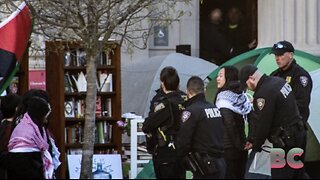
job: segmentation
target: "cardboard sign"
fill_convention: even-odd
[[[93,162],[92,173],[93,171],[92,178],[95,179],[123,179],[122,168],[121,156],[118,154],[96,154],[98,155],[93,155]],[[80,179],[81,163],[82,155],[68,155],[68,166],[70,179]]]

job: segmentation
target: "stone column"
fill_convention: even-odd
[[[293,43],[293,44],[297,49],[305,51],[315,55],[320,56],[320,12],[317,10],[320,9],[320,0],[258,0],[258,47],[265,47],[272,46],[276,42],[282,40],[287,40]]]

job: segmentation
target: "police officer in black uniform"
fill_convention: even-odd
[[[279,68],[270,74],[272,76],[277,76],[282,78],[286,80],[289,85],[291,86],[299,108],[300,114],[303,118],[304,122],[307,122],[310,112],[309,110],[310,98],[312,87],[312,80],[310,74],[306,70],[296,63],[296,61],[293,56],[294,56],[294,48],[290,42],[286,41],[281,41],[273,45],[272,52],[275,56],[276,61]]]
[[[248,87],[248,89],[254,91],[254,96],[253,105],[258,117],[257,123],[255,126],[255,140],[253,143],[253,150],[257,151],[261,151],[261,147],[267,138],[272,143],[274,148],[280,148],[284,149],[286,153],[293,148],[303,148],[306,141],[306,132],[298,108],[291,86],[284,80],[278,77],[274,77],[263,74],[253,65],[247,65],[240,70],[239,78],[242,84]],[[292,169],[287,165],[282,169],[272,169],[271,174],[272,178],[280,179],[285,178],[297,178],[302,177],[303,172],[299,169]]]
[[[179,90],[179,77],[177,72],[174,68],[169,66],[163,69],[160,74],[161,88],[153,99],[151,103],[149,115],[144,121],[142,131],[147,134],[147,148],[150,154],[151,152],[153,156],[154,169],[157,179],[161,179],[172,178],[176,179],[179,178],[185,178],[185,171],[177,160],[177,153],[175,145],[177,133],[180,127],[180,121],[181,113],[184,108],[183,104],[185,100],[184,100],[183,96]]]
[[[295,96],[299,111],[305,123],[306,129],[308,128],[306,124],[308,120],[310,112],[309,107],[310,102],[311,98],[311,92],[313,84],[310,74],[302,67],[298,64],[294,58],[294,47],[290,42],[286,41],[281,41],[273,45],[272,52],[275,56],[276,62],[279,68],[270,74],[273,76],[277,76],[282,78],[286,80],[288,84],[292,87],[293,92]],[[305,164],[306,169],[310,175],[317,174],[319,170],[313,171],[312,170],[316,164],[314,162],[311,167],[308,162]],[[319,169],[319,161],[317,169]],[[308,167],[312,168],[310,169]]]
[[[187,81],[187,95],[189,99],[186,104],[186,110],[182,114],[182,124],[178,136],[178,144],[177,144],[179,155],[183,160],[187,166],[193,173],[194,178],[209,178],[213,179],[220,178],[224,178],[225,174],[226,166],[225,162],[222,156],[223,154],[223,121],[219,109],[214,105],[205,100],[204,89],[204,84],[201,78],[194,76]]]

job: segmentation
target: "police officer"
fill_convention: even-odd
[[[311,94],[313,83],[310,75],[304,68],[297,64],[295,59],[293,58],[294,54],[294,48],[292,44],[287,41],[281,41],[273,45],[272,52],[275,56],[276,61],[279,68],[270,74],[273,76],[277,76],[285,79],[289,83],[293,90],[300,113],[305,123],[307,123],[309,116],[310,112],[309,107],[311,98]],[[312,160],[312,162],[306,162],[304,167],[311,178],[319,178],[320,176],[318,169],[320,169],[320,161],[316,161]],[[312,132],[308,132],[307,139],[308,143],[312,144],[315,138]],[[318,143],[312,145],[312,149],[318,149],[319,151],[320,146]]]
[[[261,147],[267,138],[272,143],[274,148],[280,148],[284,149],[286,153],[293,148],[303,148],[306,138],[305,128],[300,115],[291,86],[284,80],[278,77],[274,77],[263,74],[253,65],[247,65],[240,70],[239,78],[241,83],[246,86],[250,90],[254,91],[254,96],[253,105],[258,117],[258,121],[255,127],[255,140],[253,143],[253,150],[257,151],[261,151]],[[271,174],[272,178],[282,179],[283,178],[296,178],[301,177],[303,172],[299,169],[292,169],[287,165],[282,169],[271,169]]]
[[[286,41],[281,41],[273,45],[272,52],[275,56],[276,62],[279,68],[270,74],[273,76],[277,76],[282,78],[286,80],[289,85],[291,86],[299,108],[300,114],[303,118],[304,122],[307,122],[310,112],[309,110],[310,98],[312,87],[312,80],[310,74],[306,70],[296,63],[296,61],[294,58],[294,48],[290,42]]]
[[[161,87],[157,94],[153,99],[151,103],[149,115],[143,124],[143,132],[147,134],[147,149],[153,155],[154,171],[155,169],[156,178],[160,179],[173,178],[185,178],[185,171],[177,160],[177,156],[175,144],[177,132],[180,127],[180,121],[181,113],[184,108],[183,106],[184,100],[181,94],[181,91],[178,90],[179,86],[179,77],[177,72],[175,68],[169,66],[164,68],[160,73]]]
[[[214,105],[205,100],[204,89],[204,84],[201,78],[194,76],[187,81],[187,95],[189,99],[186,104],[186,110],[182,114],[181,118],[182,122],[181,128],[178,135],[178,144],[177,144],[179,155],[187,165],[191,164],[193,165],[187,166],[193,173],[194,178],[224,178],[226,165],[222,156],[223,154],[223,121],[219,109]]]

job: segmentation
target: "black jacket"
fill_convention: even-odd
[[[144,133],[148,134],[147,139],[147,149],[152,152],[158,143],[157,134],[157,129],[160,128],[163,130],[166,135],[171,135],[174,139],[180,127],[180,121],[181,113],[184,109],[185,95],[182,91],[177,91],[166,94],[159,90],[156,95],[152,100],[150,107],[149,115],[144,121],[142,129]]]
[[[154,92],[156,92],[156,94],[152,99],[150,103],[149,111],[148,116],[150,116],[154,111],[155,107],[163,101],[166,96],[165,93],[161,90],[163,89],[158,89]],[[185,102],[187,99],[186,94],[182,91],[180,90],[178,91],[177,92]],[[176,94],[175,92],[174,94]]]
[[[267,138],[271,140],[270,136],[278,130],[280,126],[287,126],[293,124],[301,119],[299,112],[291,86],[287,84],[284,80],[278,77],[275,77],[263,75],[259,81],[255,90],[253,103],[255,111],[258,117],[258,122],[256,123],[256,127],[255,142],[253,148],[255,150],[260,150],[261,145],[264,143]]]
[[[235,113],[231,110],[226,108],[220,108],[221,114],[223,118],[224,124],[224,131],[225,129],[224,136],[224,149],[233,148],[237,149],[238,150],[243,150],[246,139],[244,129],[244,120],[242,115]]]
[[[225,36],[222,31],[222,26],[210,23],[206,24],[202,28],[203,36],[201,36],[202,45],[201,50],[202,48],[200,57],[209,61],[213,62],[218,65],[221,65],[231,57],[231,51],[232,47],[227,41]]]
[[[152,99],[149,115],[146,119],[143,124],[143,132],[148,133],[150,133],[165,125],[171,124],[171,115],[173,114],[175,122],[172,122],[177,125],[180,123],[178,123],[180,118],[181,112],[184,108],[183,105],[185,101],[186,100],[182,97],[185,96],[179,91],[175,92],[173,92],[166,94],[156,95],[156,98]],[[177,126],[174,128],[179,129]],[[171,106],[172,109],[168,108]]]
[[[224,126],[224,149],[233,148],[242,151],[244,147],[245,141],[246,143],[246,138],[244,126],[244,119],[243,115],[236,113],[229,109],[224,107],[222,107],[221,109],[220,107],[221,114],[223,118]],[[226,91],[231,91],[236,94],[242,94],[242,91],[240,87],[240,83],[235,81],[230,81],[230,82],[226,84],[223,88],[219,89],[217,95],[221,92]],[[216,100],[216,96],[215,101],[216,103]]]
[[[278,69],[271,73],[271,76],[276,76],[280,77],[284,79],[289,83],[293,90],[294,95],[296,99],[300,113],[300,114],[303,118],[304,121],[307,122],[310,113],[309,106],[311,98],[311,92],[313,84],[312,81],[310,74],[304,69],[299,65],[297,64],[295,60],[294,60],[287,70],[283,71],[280,69]]]
[[[178,141],[177,146],[179,154],[182,158],[187,152],[195,152],[206,153],[210,154],[214,156],[216,155],[221,156],[223,151],[223,121],[219,109],[214,105],[206,101],[204,94],[198,94],[187,101],[186,110],[182,114],[182,123],[181,128],[178,135]]]

